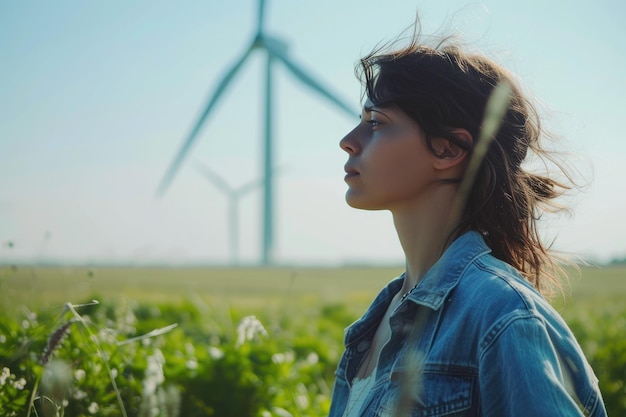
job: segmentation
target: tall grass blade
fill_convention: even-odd
[[[479,137],[474,149],[464,178],[460,185],[459,190],[454,202],[450,217],[451,224],[458,221],[464,208],[482,162],[486,155],[490,145],[495,138],[509,107],[512,91],[509,82],[499,82],[494,88],[487,103]],[[403,373],[400,383],[400,390],[396,406],[395,417],[409,417],[415,401],[419,399],[422,383],[423,358],[420,352],[408,352],[404,359],[406,372]],[[428,318],[432,311],[428,309],[418,309],[415,323],[407,340],[409,346],[417,346],[418,339],[422,334]]]
[[[463,180],[460,185],[457,197],[455,201],[450,220],[455,223],[459,218],[464,208],[482,162],[486,155],[490,145],[495,138],[504,118],[510,104],[512,91],[509,82],[501,81],[495,87],[488,100],[479,137],[475,147]]]

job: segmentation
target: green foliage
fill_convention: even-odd
[[[0,410],[0,416],[17,416],[19,412],[25,409],[27,405],[29,396],[29,390],[25,389],[26,381],[23,377],[19,378],[9,370],[9,368],[5,367],[0,370],[0,403],[2,407]]]
[[[600,388],[609,415],[623,415],[626,409],[626,309],[621,302],[617,302],[613,305],[606,305],[601,309],[592,313],[584,310],[577,310],[572,312],[566,317],[571,328],[579,342],[599,380]]]
[[[326,414],[329,408],[330,386],[339,353],[343,326],[353,319],[339,306],[324,308],[324,316],[299,316],[283,312],[258,319],[253,316],[241,316],[235,310],[223,317],[191,303],[148,305],[120,301],[102,304],[66,305],[63,311],[56,315],[44,312],[39,316],[25,310],[18,316],[0,317],[0,370],[4,369],[0,389],[0,417],[18,415],[57,416],[135,416],[139,417],[214,416],[226,417],[317,416]]]
[[[295,295],[282,303],[269,303],[273,309],[254,308],[257,318],[240,308],[215,308],[192,294],[185,301],[160,303],[105,298],[106,302],[38,309],[37,314],[25,308],[0,310],[0,416],[69,416],[198,417],[202,416],[237,417],[320,417],[328,414],[333,374],[342,349],[343,329],[356,319],[352,303],[332,301],[325,303]],[[626,311],[620,299],[612,303],[604,296],[596,307],[589,302],[568,307],[563,314],[573,330],[598,377],[609,415],[622,415],[626,406]]]

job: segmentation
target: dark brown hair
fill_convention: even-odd
[[[472,153],[480,136],[487,101],[498,82],[507,82],[511,88],[511,98],[500,127],[481,164],[465,204],[455,235],[471,229],[481,232],[494,255],[515,267],[542,293],[549,294],[552,288],[560,286],[556,271],[561,271],[554,257],[541,239],[537,227],[537,221],[544,212],[563,209],[553,200],[571,187],[571,177],[544,147],[541,140],[544,135],[537,109],[522,92],[512,76],[503,68],[483,55],[467,53],[447,39],[432,47],[420,44],[417,33],[408,46],[396,49],[380,48],[361,59],[356,69],[368,98],[377,106],[395,105],[416,121],[424,131],[428,142],[435,137],[443,137]],[[565,180],[557,180],[551,176],[531,173],[522,166],[529,150],[539,157],[549,159],[564,175]],[[470,148],[452,133],[455,128],[465,128],[472,136],[474,142]]]

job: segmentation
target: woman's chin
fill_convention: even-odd
[[[348,189],[345,196],[345,200],[347,204],[351,207],[356,209],[367,210],[381,210],[384,208],[381,208],[369,201],[353,192],[352,190]]]

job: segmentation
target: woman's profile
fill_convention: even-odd
[[[537,220],[543,212],[559,208],[555,199],[568,189],[568,183],[546,174],[532,173],[524,164],[530,154],[542,158],[551,158],[542,141],[544,133],[535,107],[507,71],[483,55],[466,52],[447,38],[435,46],[426,46],[416,33],[408,45],[381,48],[362,58],[356,69],[365,90],[361,122],[339,142],[346,154],[346,203],[357,209],[390,211],[406,260],[405,273],[388,283],[361,318],[345,330],[345,350],[337,369],[329,417],[386,416],[606,416],[596,378],[569,328],[545,298],[558,286],[558,264],[538,233]]]

